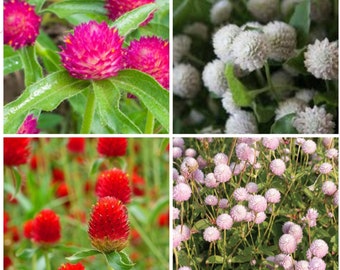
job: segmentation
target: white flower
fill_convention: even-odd
[[[279,102],[278,106],[275,111],[276,117],[275,115],[275,120],[277,120],[285,116],[290,114],[299,112],[303,110],[307,105],[306,103],[299,99],[295,98],[290,98],[284,101],[280,102]]]
[[[182,60],[183,56],[189,52],[192,41],[190,37],[186,35],[178,35],[173,37],[173,58],[174,64],[177,64]]]
[[[297,92],[296,91],[295,98],[296,98],[301,100],[305,102],[305,103],[309,103],[313,98],[316,92],[313,90],[305,89],[303,89],[301,90]]]
[[[221,28],[214,34],[213,39],[213,46],[216,56],[226,63],[227,62],[233,61],[233,57],[231,53],[231,47],[233,42],[235,38],[241,31],[241,30],[238,26],[233,24],[229,24]]]
[[[225,92],[222,97],[222,105],[224,109],[225,109],[227,113],[232,114],[236,113],[242,109],[240,107],[236,105],[231,92],[230,90],[229,90]]]
[[[202,77],[204,84],[208,89],[210,92],[214,93],[218,96],[220,97],[227,91],[228,85],[227,81],[224,74],[225,66],[225,65],[221,60],[217,59],[214,60],[214,61],[207,64],[204,68],[204,69],[202,73]]]
[[[201,88],[201,83],[200,74],[198,70],[196,68],[189,64],[180,64],[176,66],[175,66],[173,70],[173,90],[174,94],[183,98],[194,98]]]
[[[267,22],[274,19],[277,15],[279,10],[279,0],[249,0],[247,4],[247,8],[253,16],[261,22]]]
[[[207,40],[208,38],[208,26],[200,22],[196,22],[189,25],[186,25],[183,30],[183,34],[184,33],[188,35],[192,35],[200,38],[204,40]]]
[[[252,112],[243,111],[241,110],[236,113],[231,115],[228,119],[226,123],[226,131],[225,129],[226,134],[246,134],[250,133],[254,134],[258,133],[257,125],[255,117]]]
[[[338,46],[337,41],[333,42],[329,42],[327,38],[322,41],[316,40],[313,45],[308,45],[307,50],[304,55],[305,59],[304,63],[308,71],[313,74],[316,78],[320,78],[326,80],[338,79]]]
[[[232,4],[227,0],[223,0],[219,1],[213,5],[210,11],[210,19],[213,24],[217,25],[221,24],[229,19],[232,9]]]
[[[293,77],[286,71],[282,69],[279,70],[275,72],[271,75],[272,84],[275,86],[286,86],[287,88],[287,89],[294,84]]]
[[[268,42],[264,34],[256,31],[244,31],[237,36],[234,40],[232,47],[232,54],[235,58],[234,63],[240,66],[241,69],[250,71],[250,72],[257,69],[262,68],[264,64],[268,57],[269,52],[269,48]]]
[[[269,42],[271,47],[269,55],[269,58],[279,61],[286,60],[293,55],[296,44],[297,38],[295,29],[291,26],[283,22],[275,21],[269,23],[263,27],[263,31],[267,38]]]
[[[333,115],[326,112],[326,110],[322,107],[315,106],[312,108],[307,107],[304,111],[298,112],[296,116],[293,120],[293,125],[299,133],[308,134],[330,134],[334,133],[335,123],[331,120],[333,119]]]

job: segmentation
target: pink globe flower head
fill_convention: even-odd
[[[184,225],[177,225],[175,229],[176,230],[181,234],[181,241],[185,241],[189,240],[191,235],[191,231],[188,226]]]
[[[199,169],[197,169],[197,170],[193,172],[192,176],[195,181],[201,184],[204,184],[204,173]]]
[[[295,262],[295,270],[309,270],[309,262],[304,260],[299,261]]]
[[[161,84],[165,89],[169,89],[169,42],[160,38],[154,36],[152,37],[141,37],[140,40],[135,40],[131,42],[125,53],[125,62],[126,68],[136,69],[146,73],[151,76]]]
[[[219,202],[218,206],[220,207],[218,208],[225,209],[228,207],[229,203],[227,199],[226,198],[222,198]]]
[[[227,164],[228,162],[228,156],[226,154],[222,153],[219,153],[215,155],[214,158],[214,163],[216,166],[220,164]]]
[[[242,205],[235,205],[235,206],[231,208],[230,212],[230,216],[233,218],[234,222],[240,222],[244,220],[246,216],[247,212],[246,208]]]
[[[248,202],[248,205],[249,209],[250,209],[256,212],[256,213],[263,212],[266,210],[267,206],[267,202],[266,198],[261,195],[255,195],[251,196]]]
[[[198,165],[197,160],[191,157],[185,157],[181,164],[180,168],[181,174],[187,177],[191,176],[192,173],[198,169]]]
[[[289,255],[285,255],[282,259],[282,260],[279,265],[283,267],[283,269],[287,270],[291,270],[294,269],[294,262],[293,258]]]
[[[216,227],[210,226],[205,229],[203,233],[203,237],[205,241],[210,242],[216,241],[220,239],[220,233],[218,229]]]
[[[235,189],[233,193],[233,197],[234,197],[236,201],[240,202],[244,201],[248,199],[249,195],[246,189],[246,188],[241,187],[236,189]]]
[[[312,208],[308,209],[306,216],[306,219],[310,227],[315,227],[316,225],[316,221],[318,217],[318,211],[316,209]]]
[[[211,188],[215,188],[219,185],[219,181],[218,183],[217,181],[214,174],[212,173],[210,173],[206,175],[205,179],[205,183],[206,187]]]
[[[311,260],[313,256],[311,250],[309,249],[307,249],[306,254],[306,258],[310,261]]]
[[[179,173],[177,169],[176,168],[172,168],[173,176],[173,180],[176,181],[179,175]]]
[[[326,263],[321,259],[317,257],[313,257],[309,263],[309,270],[325,270],[326,268]]]
[[[109,18],[114,21],[124,14],[132,10],[144,5],[155,2],[155,0],[106,0],[105,8],[107,9]],[[149,17],[142,24],[142,25],[146,25],[153,17],[153,13],[149,15]]]
[[[325,195],[331,196],[337,191],[337,187],[336,187],[335,183],[334,183],[331,181],[325,181],[322,186],[322,190]]]
[[[280,200],[281,196],[279,191],[278,190],[274,188],[270,188],[265,194],[265,199],[266,197],[267,202],[272,203],[276,203],[280,202]]]
[[[334,148],[330,148],[332,149],[328,149],[326,152],[326,157],[330,159],[334,159],[338,157],[338,150]]]
[[[296,224],[290,221],[287,222],[285,222],[282,227],[282,230],[284,234],[288,234],[291,226],[295,225]]]
[[[326,162],[324,163],[323,163],[319,166],[318,170],[320,174],[329,174],[332,170],[333,168],[331,164]]]
[[[189,185],[184,183],[180,183],[175,186],[174,185],[173,192],[173,199],[177,202],[181,202],[189,200],[191,196],[192,192],[192,191]]]
[[[27,116],[22,124],[18,130],[17,134],[39,134],[40,132],[40,131],[37,127],[37,118],[35,118],[33,114],[31,114]]]
[[[326,137],[322,139],[322,142],[325,147],[326,148],[328,149],[332,146],[333,142],[333,138],[331,137]]]
[[[221,183],[227,182],[231,179],[232,175],[232,172],[229,166],[225,164],[218,164],[214,169],[214,175],[217,181]]]
[[[216,222],[217,226],[222,230],[228,230],[232,228],[233,224],[233,220],[231,216],[227,214],[222,214],[217,217]]]
[[[315,257],[322,258],[327,255],[328,251],[328,247],[327,243],[324,240],[320,239],[316,239],[318,240],[314,240],[311,244],[310,249],[311,252]]]
[[[302,241],[303,236],[303,232],[301,226],[297,225],[298,224],[295,224],[291,225],[289,229],[288,234],[292,235],[295,239],[297,244],[301,243]]]
[[[174,229],[173,230],[173,235],[172,233],[173,243],[173,248],[177,248],[180,247],[182,240],[182,235],[178,230]]]
[[[117,28],[110,28],[106,22],[99,23],[95,21],[90,21],[76,26],[73,34],[68,34],[64,39],[66,45],[62,46],[60,54],[62,63],[65,68],[73,77],[84,80],[102,80],[117,75],[119,71],[123,68],[123,48],[122,50],[123,38],[118,33]]]
[[[180,147],[183,151],[185,148],[185,143],[183,139],[184,138],[177,137],[175,138],[173,138],[173,147]]]
[[[295,239],[294,236],[293,236],[289,234],[284,234],[280,237],[279,242],[279,247],[282,252],[286,254],[291,254],[295,252],[297,247],[297,244]]]
[[[185,266],[178,268],[178,270],[192,270],[192,268]]]
[[[182,149],[179,147],[173,147],[173,159],[176,159],[181,157],[182,155]]]
[[[281,176],[283,175],[286,169],[286,166],[283,160],[279,159],[275,159],[271,161],[270,165],[270,169],[274,175]]]
[[[201,156],[199,156],[197,157],[197,161],[199,165],[200,170],[201,169],[204,169],[207,165],[208,164],[206,160]]]
[[[190,157],[194,158],[197,154],[196,150],[191,148],[187,148],[189,149],[186,149],[184,154],[186,157]]]
[[[21,0],[10,0],[8,1],[4,1],[4,7],[3,5],[4,13],[4,26],[3,24],[4,32],[4,43],[14,48],[15,50],[25,46],[33,45],[36,39],[39,34],[39,30],[41,22],[41,17],[37,15],[34,9],[34,6],[30,5],[25,1]]]
[[[178,208],[172,207],[172,220],[180,219],[179,218],[180,210]]]
[[[316,147],[317,147],[315,142],[312,140],[306,140],[302,145],[302,149],[304,153],[308,154],[312,154],[316,151]]]
[[[333,198],[333,204],[337,206],[339,205],[338,200],[339,194],[338,190],[334,193]]]
[[[254,211],[248,211],[246,214],[245,218],[243,220],[247,222],[253,222],[255,220],[256,216]]]
[[[187,179],[182,175],[179,175],[176,180],[176,184],[183,183],[187,183]]]
[[[254,223],[256,224],[260,224],[264,222],[267,216],[266,216],[265,212],[257,212],[259,213],[255,213]]]
[[[250,193],[257,193],[258,191],[258,186],[257,184],[253,182],[250,182],[246,184],[246,187],[245,187],[249,194]]]
[[[263,138],[262,141],[263,146],[264,146],[269,149],[272,150],[276,150],[278,147],[280,143],[280,138]]]
[[[208,195],[205,199],[205,204],[211,206],[216,206],[218,203],[218,198],[216,196],[212,195]]]
[[[242,142],[242,143],[237,144],[236,147],[235,152],[236,150],[236,156],[237,156],[239,160],[246,161],[248,160],[249,156],[250,154],[251,156],[251,149],[248,144]]]

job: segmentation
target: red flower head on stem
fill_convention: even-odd
[[[85,270],[85,268],[81,263],[73,264],[67,263],[62,265],[57,269],[60,270]]]
[[[88,232],[93,246],[100,251],[107,253],[115,251],[120,251],[126,247],[128,243],[129,233],[129,228],[128,221],[127,210],[124,204],[120,201],[114,197],[105,197],[100,199],[93,207],[89,223],[89,228]]]
[[[126,153],[127,146],[128,142],[126,138],[99,138],[98,140],[97,149],[98,153],[104,156],[109,157],[113,157],[124,156]]]
[[[85,149],[85,138],[69,138],[67,145],[67,148],[71,153],[80,154],[84,153]]]
[[[30,152],[29,146],[30,142],[30,138],[4,138],[4,165],[9,166],[16,166],[27,163]]]
[[[31,239],[32,237],[32,232],[34,220],[32,219],[30,220],[28,220],[24,223],[23,228],[24,237],[28,239]]]
[[[29,5],[27,2],[20,0],[9,0],[4,2],[4,43],[16,49],[33,44],[39,34],[41,19],[36,13],[33,6]]]

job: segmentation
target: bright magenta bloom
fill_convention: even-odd
[[[20,127],[17,132],[17,134],[39,134],[40,132],[40,131],[37,127],[37,118],[35,118],[33,114],[31,114],[27,116],[24,121]]]
[[[11,46],[15,49],[18,49],[24,46],[32,45],[35,41],[39,33],[41,19],[35,12],[34,7],[23,1],[19,0],[4,1],[4,43]]]
[[[156,79],[164,88],[169,89],[169,42],[160,38],[156,37],[141,37],[139,41],[135,40],[130,43],[130,45],[126,51],[126,67],[139,70],[148,74]]]
[[[95,80],[99,80],[115,76],[123,68],[123,54],[122,50],[123,38],[118,33],[117,28],[109,28],[106,22],[99,23],[95,21],[89,21],[91,22],[81,24],[74,28],[74,34],[69,34],[64,38],[65,44],[60,53],[63,66],[69,71],[70,75],[76,78],[87,80],[91,79]]]

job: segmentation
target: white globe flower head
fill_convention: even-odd
[[[174,94],[183,98],[194,98],[200,90],[201,88],[201,83],[200,74],[198,70],[196,68],[189,64],[180,64],[176,66],[175,66],[173,70],[173,90]]]
[[[244,31],[237,36],[234,40],[232,47],[232,54],[234,57],[234,63],[240,66],[241,69],[246,70],[250,72],[263,67],[268,57],[270,51],[270,47],[266,38],[264,34],[257,31]]]
[[[218,97],[222,97],[222,95],[226,92],[228,88],[228,84],[224,74],[225,66],[224,62],[218,59],[216,59],[206,65],[202,73],[202,77],[204,85],[207,87],[210,92],[215,93]]]
[[[301,90],[297,92],[296,91],[295,98],[296,98],[301,100],[305,102],[306,103],[308,103],[313,100],[313,98],[316,93],[314,90],[307,89],[303,89]]]
[[[285,101],[279,102],[278,106],[275,111],[275,120],[277,120],[285,116],[290,114],[297,113],[304,110],[307,105],[306,103],[299,99],[295,98],[290,98],[286,100]]]
[[[226,127],[225,132],[227,134],[250,134],[248,133],[257,134],[258,132],[257,123],[255,117],[253,113],[241,110],[240,110],[229,117],[226,123]]]
[[[247,8],[250,12],[258,21],[263,22],[267,22],[271,20],[275,19],[278,14],[279,10],[279,0],[249,0],[247,4]]]
[[[308,72],[312,73],[316,78],[327,80],[338,79],[338,41],[330,42],[327,38],[321,41],[316,40],[314,44],[308,45],[307,50],[304,55],[305,59],[304,63],[306,68],[307,68]]]
[[[229,24],[219,29],[213,36],[213,41],[212,39],[214,51],[217,57],[226,63],[229,62],[233,61],[233,57],[231,53],[231,47],[233,42],[235,38],[241,31],[241,30],[238,26],[233,24]]]
[[[269,23],[263,27],[263,31],[267,38],[270,44],[271,50],[270,48],[269,58],[277,61],[281,61],[286,60],[294,54],[294,50],[296,47],[297,37],[295,29],[291,26],[283,22],[275,21]]]
[[[199,22],[196,22],[185,26],[183,29],[183,33],[186,33],[184,34],[195,36],[204,40],[207,40],[209,35],[208,32],[209,31],[208,26],[203,23]]]
[[[232,4],[227,0],[223,0],[216,2],[212,7],[210,11],[210,19],[213,24],[218,25],[228,21],[229,18],[232,10]]]
[[[174,64],[178,64],[182,59],[184,56],[185,55],[189,53],[192,41],[190,37],[186,35],[175,35],[173,39],[173,58]]]
[[[231,92],[232,91],[228,90],[223,94],[222,99],[222,105],[224,109],[225,109],[227,113],[232,114],[236,113],[242,109],[237,105],[236,105]]]
[[[302,111],[298,112],[296,116],[293,120],[293,125],[297,130],[301,134],[334,134],[335,123],[331,120],[333,120],[333,115],[326,112],[325,108],[323,107],[314,106],[313,108],[307,107]]]

